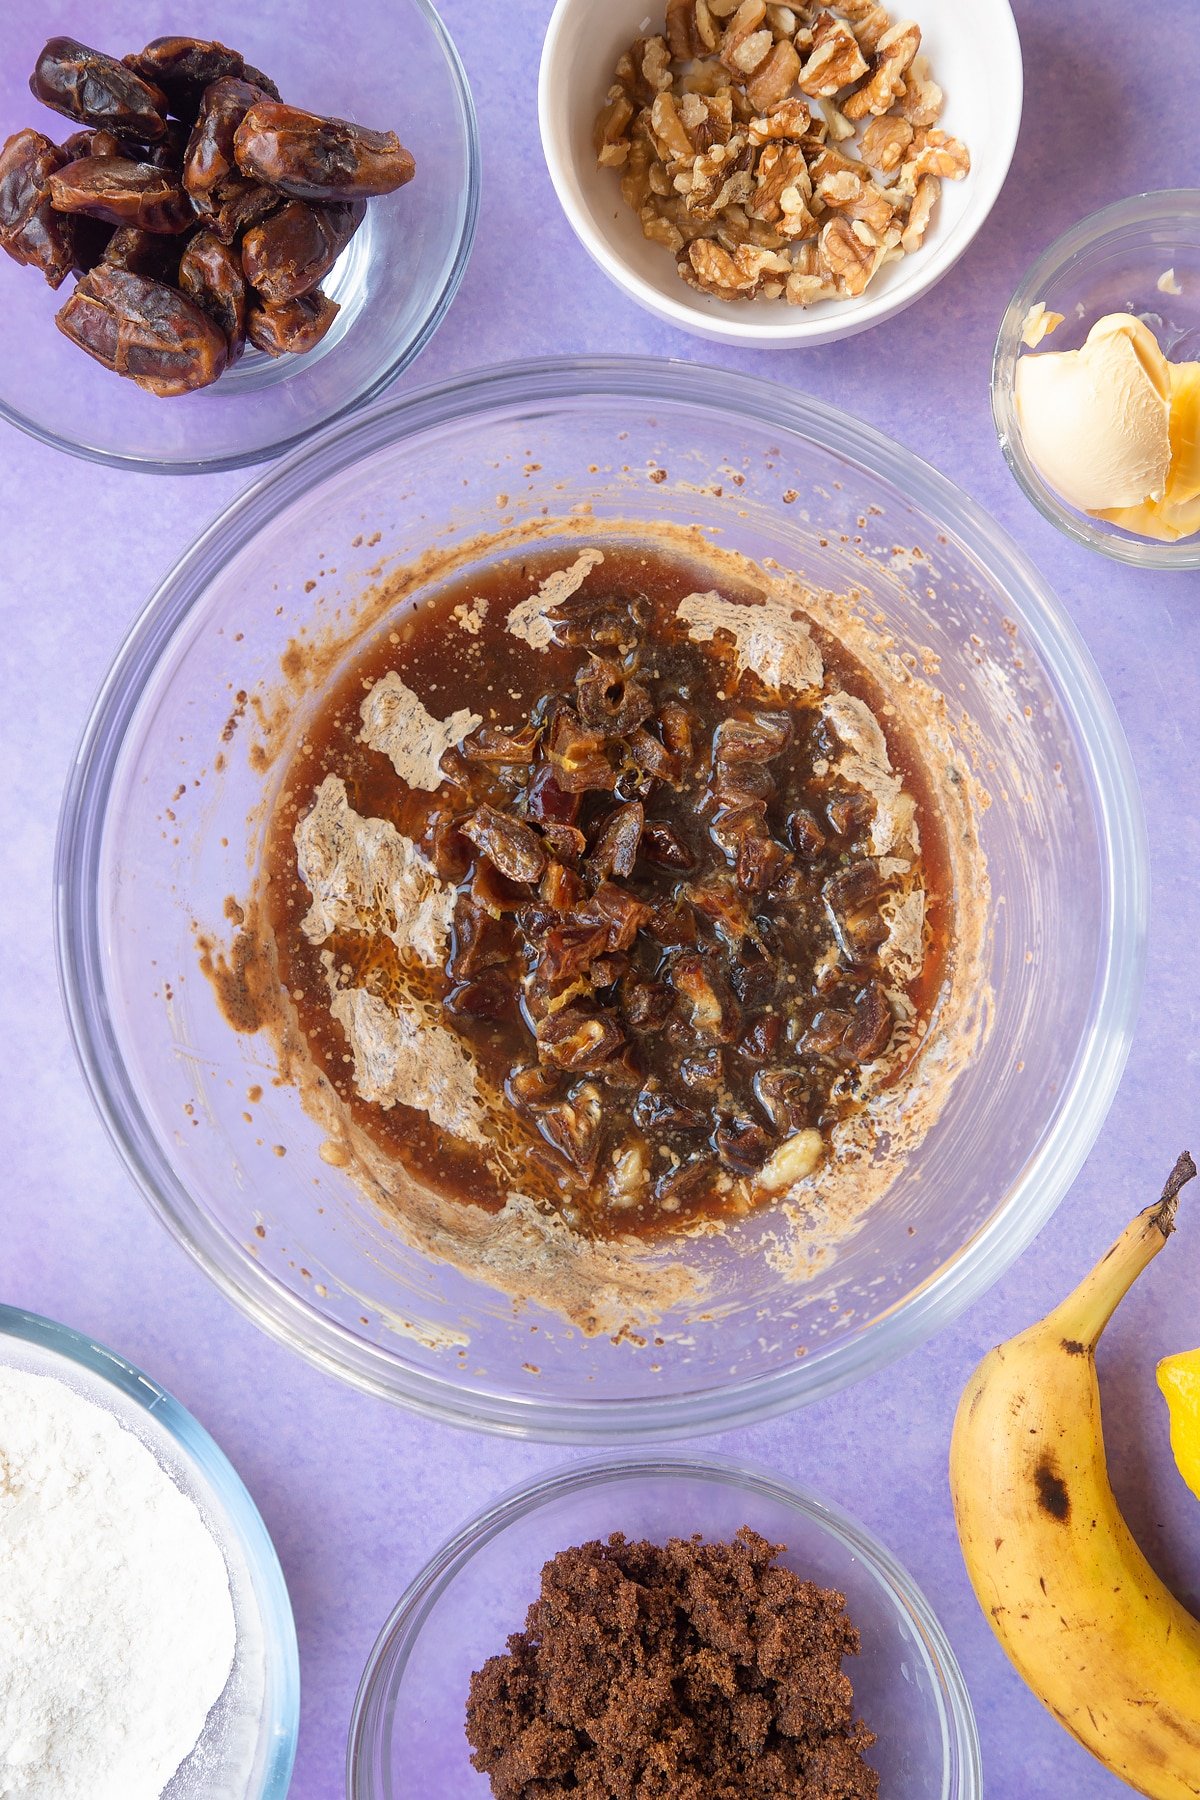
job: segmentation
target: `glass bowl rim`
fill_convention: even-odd
[[[297,1636],[291,1603],[277,1551],[256,1504],[227,1455],[196,1417],[163,1385],[124,1356],[82,1332],[27,1309],[0,1303],[0,1345],[7,1340],[26,1343],[62,1357],[95,1379],[116,1389],[164,1428],[207,1487],[213,1491],[225,1509],[261,1593],[266,1654],[276,1672],[278,1698],[274,1716],[263,1727],[275,1737],[275,1745],[255,1800],[283,1800],[289,1790],[297,1748],[300,1707],[300,1678]]]
[[[357,1786],[360,1765],[378,1742],[382,1723],[402,1682],[413,1649],[433,1603],[468,1569],[479,1551],[515,1524],[557,1499],[649,1478],[698,1479],[749,1491],[782,1504],[830,1536],[864,1563],[884,1588],[895,1610],[919,1629],[935,1677],[945,1745],[944,1775],[956,1779],[945,1800],[979,1800],[983,1792],[982,1752],[969,1689],[947,1633],[922,1588],[886,1546],[856,1518],[808,1488],[754,1461],[715,1455],[665,1453],[650,1455],[630,1451],[601,1457],[583,1457],[515,1484],[478,1512],[436,1550],[397,1601],[375,1640],[356,1694],[347,1743],[346,1800],[378,1800]],[[386,1688],[377,1694],[385,1659],[392,1665]]]
[[[476,107],[465,65],[455,43],[431,0],[406,0],[427,20],[444,57],[458,105],[467,156],[466,202],[458,244],[439,291],[432,296],[425,316],[415,333],[395,351],[363,390],[348,398],[329,417],[252,450],[225,452],[188,459],[170,459],[92,447],[41,425],[36,419],[0,398],[0,418],[46,446],[102,466],[161,476],[212,474],[264,464],[289,455],[316,436],[374,402],[421,355],[441,325],[461,285],[471,256],[479,222],[482,178],[482,152]]]
[[[1071,225],[1040,254],[1022,277],[1001,319],[993,352],[990,382],[993,423],[1005,462],[1026,497],[1049,523],[1076,543],[1126,565],[1144,569],[1181,570],[1200,568],[1200,534],[1170,544],[1118,535],[1118,529],[1079,513],[1061,500],[1037,472],[1021,444],[1015,408],[1014,372],[1021,348],[1021,329],[1028,310],[1072,259],[1109,239],[1116,240],[1128,229],[1156,221],[1185,220],[1200,233],[1200,188],[1146,190],[1105,206]]]
[[[133,624],[98,693],[66,785],[55,851],[55,950],[68,1024],[86,1084],[116,1149],[153,1210],[214,1283],[263,1328],[328,1372],[439,1420],[507,1434],[568,1443],[646,1442],[693,1436],[771,1417],[862,1378],[930,1336],[994,1282],[1045,1224],[1075,1178],[1100,1129],[1126,1061],[1145,960],[1148,913],[1148,851],[1140,796],[1127,743],[1103,681],[1075,625],[1022,551],[965,493],[906,449],[835,408],[756,377],[690,362],[628,357],[564,358],[502,364],[408,392],[326,430],[264,473],[216,517],[168,573]],[[477,1389],[462,1393],[453,1377],[416,1370],[320,1314],[231,1247],[197,1207],[149,1131],[120,1058],[104,997],[103,952],[93,895],[111,783],[125,732],[146,682],[178,627],[200,602],[212,575],[305,490],[402,436],[480,416],[498,404],[544,408],[588,396],[711,411],[807,438],[894,486],[971,544],[1057,681],[1088,756],[1107,882],[1108,910],[1096,1019],[1081,1041],[1055,1124],[1025,1164],[1002,1209],[939,1272],[859,1334],[825,1353],[737,1383],[623,1400],[553,1401]]]

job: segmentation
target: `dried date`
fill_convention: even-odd
[[[245,235],[242,247],[242,264],[246,279],[268,303],[277,305],[308,293],[324,278],[357,230],[366,211],[362,202],[314,206],[301,201],[290,201]]]
[[[882,916],[880,904],[886,889],[877,862],[865,857],[855,862],[828,879],[823,885],[822,892],[844,954],[851,961],[869,955],[881,945],[887,935],[887,926]]]
[[[590,1012],[581,1006],[570,1005],[549,1014],[538,1022],[536,1038],[540,1058],[551,1066],[571,1071],[591,1071],[601,1068],[625,1047],[624,1033],[614,1016],[607,1012]]]
[[[71,134],[61,145],[64,160],[68,162],[89,156],[119,157],[128,155],[128,148],[111,131],[100,130],[84,130]]]
[[[280,197],[275,191],[260,184],[249,182],[239,175],[233,175],[216,189],[198,209],[207,220],[222,242],[233,244],[239,233],[265,219],[280,203]]]
[[[584,727],[571,709],[563,708],[556,713],[550,729],[548,756],[559,788],[567,792],[611,791],[616,785],[616,770],[609,756],[605,732]]]
[[[183,161],[183,184],[199,209],[212,211],[217,203],[213,198],[224,183],[238,175],[234,149],[235,133],[250,107],[263,97],[259,89],[237,75],[230,74],[215,80],[203,90],[194,124],[188,138]]]
[[[76,263],[76,236],[73,221],[55,211],[51,201],[50,177],[62,166],[65,154],[40,133],[29,128],[12,135],[0,150],[0,247],[19,264],[39,268],[50,287],[57,289]]]
[[[104,248],[102,259],[107,265],[160,282],[174,283],[179,269],[181,244],[179,238],[146,231],[135,226],[126,225],[113,230]],[[80,218],[80,225],[93,223]]]
[[[236,160],[244,173],[295,199],[318,201],[361,199],[390,193],[414,178],[416,163],[394,132],[377,132],[337,118],[327,118],[267,100],[252,107],[238,126],[235,141]]]
[[[52,204],[59,212],[88,215],[118,225],[128,224],[153,233],[174,234],[189,230],[196,222],[194,212],[178,178],[149,164],[118,158],[92,156],[82,158],[51,174],[49,181]]]
[[[587,1182],[594,1178],[600,1150],[603,1109],[601,1092],[593,1082],[583,1082],[576,1086],[570,1098],[553,1101],[538,1110],[537,1127],[549,1144],[563,1156],[577,1175]]]
[[[740,1010],[722,975],[701,954],[685,953],[675,960],[669,971],[669,980],[688,1012],[691,1028],[702,1040],[712,1043],[729,1043],[737,1037],[740,1027]]]
[[[64,35],[49,39],[39,56],[29,83],[32,94],[55,111],[88,126],[105,128],[119,138],[150,145],[159,141],[166,131],[167,98],[160,87],[144,79],[117,60]]]
[[[221,242],[213,231],[203,230],[191,238],[178,264],[178,286],[218,327],[226,338],[230,362],[240,355],[245,343],[248,298],[241,262],[233,249]]]
[[[512,881],[529,883],[539,880],[546,867],[546,851],[536,832],[526,824],[485,804],[461,823],[459,829],[491,862],[498,871]]]
[[[223,333],[187,298],[168,286],[101,263],[81,280],[55,319],[60,330],[82,349],[106,367],[158,395],[179,395],[208,385],[219,377],[226,365],[227,347]]]
[[[588,859],[588,870],[592,879],[599,882],[612,875],[627,879],[634,874],[644,825],[644,807],[637,801],[621,805],[603,821]]]
[[[247,317],[247,337],[256,348],[273,357],[286,353],[299,354],[309,351],[322,341],[336,318],[340,306],[318,290],[278,306],[251,303]]]
[[[760,1123],[745,1117],[736,1117],[720,1124],[714,1133],[713,1144],[722,1163],[736,1173],[749,1174],[756,1172],[768,1158],[775,1146],[774,1136]]]
[[[178,118],[190,121],[195,118],[206,89],[223,78],[244,76],[245,65],[241,54],[218,42],[182,36],[165,36],[153,40],[140,51],[123,58],[124,65],[144,80],[154,85],[165,95],[169,111]]]

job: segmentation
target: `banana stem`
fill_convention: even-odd
[[[1117,1306],[1137,1278],[1161,1250],[1174,1229],[1180,1189],[1198,1173],[1191,1155],[1185,1151],[1176,1161],[1158,1202],[1145,1209],[1134,1219],[1102,1259],[1067,1298],[1049,1315],[1046,1323],[1058,1331],[1065,1342],[1092,1352]]]

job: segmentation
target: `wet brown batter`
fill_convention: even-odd
[[[771,1199],[772,1157],[802,1132],[827,1132],[903,1065],[886,1059],[896,1012],[878,957],[894,875],[868,852],[875,802],[837,776],[838,742],[813,695],[784,702],[736,664],[727,641],[693,642],[675,615],[681,597],[712,585],[710,570],[682,558],[626,546],[613,548],[558,611],[560,643],[535,650],[506,630],[507,615],[565,560],[553,551],[500,563],[468,584],[446,588],[364,649],[333,690],[296,751],[283,783],[269,841],[267,897],[280,968],[313,1055],[354,1117],[383,1148],[446,1196],[498,1210],[513,1180],[582,1230],[658,1232],[699,1217],[743,1213]],[[318,947],[300,929],[313,897],[298,875],[294,830],[327,774],[341,777],[355,813],[391,822],[459,893],[447,966],[428,970],[403,957],[383,932],[337,931]],[[412,1107],[369,1104],[356,1092],[348,1038],[330,1014],[329,968],[343,987],[363,988],[394,1004],[416,994],[466,1043],[487,1086],[507,1097],[506,1158],[455,1141]],[[864,701],[884,730],[893,767],[916,802],[922,854],[909,879],[925,890],[925,963],[906,991],[918,1021],[929,1017],[942,978],[948,907],[942,829],[916,754],[889,726],[886,699],[840,645],[814,631],[825,662],[824,695],[844,691]],[[437,719],[465,707],[484,721],[440,762],[446,779],[434,794],[406,787],[387,756],[361,742],[363,696],[394,671]]]

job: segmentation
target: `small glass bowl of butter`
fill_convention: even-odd
[[[1044,516],[1074,540],[1115,559],[1145,568],[1200,568],[1200,189],[1154,192],[1129,198],[1085,218],[1056,241],[1028,271],[1003,317],[992,363],[992,408],[1002,451],[1021,488]]]

